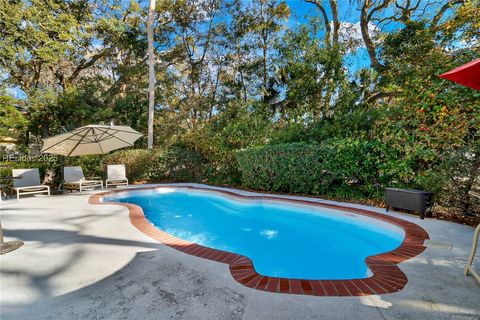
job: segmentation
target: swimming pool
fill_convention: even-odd
[[[235,280],[248,279],[247,283],[258,281],[257,285],[263,278],[278,279],[278,284],[272,286],[276,292],[281,292],[281,279],[290,279],[287,284],[292,288],[292,279],[299,279],[299,284],[312,289],[316,280],[323,284],[322,291],[327,291],[326,283],[349,281],[355,285],[355,281],[369,282],[376,273],[385,271],[386,263],[395,267],[394,273],[402,280],[385,279],[397,292],[407,280],[395,264],[423,251],[423,239],[415,243],[416,248],[404,248],[412,239],[412,233],[395,219],[382,219],[357,209],[349,210],[316,205],[307,202],[286,200],[268,196],[254,197],[197,188],[168,187],[125,192],[103,195],[102,203],[119,203],[140,210],[151,225],[179,241],[170,244],[177,249],[195,255],[210,248],[219,254],[208,254],[207,258],[228,263]],[[239,258],[241,267],[220,257],[229,253]],[[392,261],[381,259],[382,255],[387,258],[389,254]],[[388,291],[384,286],[375,292]],[[399,249],[400,255],[391,255]],[[370,284],[370,289],[376,285]]]

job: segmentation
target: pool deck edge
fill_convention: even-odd
[[[428,233],[421,227],[414,223],[398,218],[364,209],[334,204],[328,204],[296,199],[288,199],[273,195],[244,195],[231,191],[205,188],[192,186],[175,186],[175,188],[185,188],[220,193],[233,197],[256,200],[271,200],[324,207],[351,212],[367,216],[391,223],[402,228],[405,233],[405,239],[399,247],[391,251],[372,256],[366,257],[366,263],[372,272],[370,277],[362,279],[336,280],[313,280],[282,278],[264,276],[257,273],[251,260],[247,257],[233,253],[207,247],[177,238],[153,226],[146,218],[141,207],[133,204],[124,203],[102,202],[102,198],[107,195],[137,190],[149,190],[168,187],[166,186],[158,186],[138,189],[130,189],[112,190],[92,195],[89,199],[90,204],[120,205],[128,208],[130,221],[138,230],[153,239],[163,244],[185,253],[214,261],[228,264],[232,277],[239,283],[247,287],[269,292],[321,296],[362,296],[384,294],[397,292],[404,288],[408,281],[407,277],[397,265],[420,254],[425,250],[424,241],[430,238]]]

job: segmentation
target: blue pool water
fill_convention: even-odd
[[[150,222],[160,229],[179,238],[202,245],[243,255],[251,259],[258,273],[268,276],[323,280],[365,278],[371,274],[364,261],[366,257],[395,249],[401,244],[404,238],[404,230],[387,222],[348,212],[276,201],[243,199],[232,198],[215,192],[177,188],[162,188],[154,190],[135,191],[106,196],[103,202],[117,202],[132,203],[142,207],[145,215]]]

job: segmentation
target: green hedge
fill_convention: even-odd
[[[105,171],[108,164],[124,164],[126,168],[126,174],[131,182],[139,181],[148,179],[146,173],[155,161],[155,152],[142,149],[123,149],[104,156],[103,161],[103,166]]]
[[[241,174],[242,184],[246,187],[254,189],[295,193],[308,193],[317,194],[322,187],[323,180],[320,178],[324,175],[321,170],[323,159],[322,150],[316,145],[301,143],[293,143],[291,144],[282,144],[245,149],[237,152],[237,160]]]
[[[246,149],[237,152],[236,155],[243,186],[247,188],[267,191],[321,195],[337,199],[382,198],[386,187],[418,188],[435,192],[437,205],[465,212],[469,215],[475,215],[479,207],[478,203],[469,195],[469,191],[478,190],[476,183],[480,174],[478,156],[480,148],[462,149],[442,156],[452,160],[442,160],[440,165],[425,169],[420,166],[422,160],[433,156],[421,148],[414,152],[404,153],[386,145],[380,141],[359,137],[323,141],[322,143],[296,143],[278,144]]]
[[[248,188],[277,192],[300,193],[319,195],[327,195],[343,199],[347,198],[367,196],[376,193],[375,183],[379,182],[378,171],[376,166],[378,157],[375,144],[365,140],[353,139],[344,139],[335,141],[329,141],[321,144],[301,143],[280,144],[242,150],[237,152],[237,159],[242,178],[242,184]]]
[[[188,148],[172,146],[166,149],[157,150],[155,154],[155,160],[149,167],[147,174],[149,180],[154,181],[189,182],[202,182],[205,175],[205,164],[201,155],[197,152]]]
[[[127,175],[131,181],[150,182],[199,182],[203,181],[205,174],[205,165],[201,155],[194,151],[183,147],[171,147],[167,149],[156,149],[152,150],[134,149],[121,150],[108,155],[104,157],[103,163],[104,169],[109,164],[126,164]]]

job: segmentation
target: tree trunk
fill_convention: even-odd
[[[324,22],[325,32],[324,40],[327,47],[331,47],[331,27],[329,19],[326,10],[321,1],[313,0],[305,0],[306,2],[314,4],[319,9],[322,16]],[[338,17],[338,12],[337,14],[337,19]]]
[[[148,13],[147,24],[148,50],[149,81],[148,94],[149,101],[148,114],[148,127],[147,148],[152,150],[153,146],[153,136],[154,114],[154,99],[155,83],[154,54],[154,13],[156,4],[156,0],[150,0]]]
[[[339,36],[340,24],[339,17],[336,0],[330,0],[330,5],[332,13],[333,31],[333,46],[336,47],[338,46]]]
[[[383,66],[379,62],[376,55],[376,49],[374,44],[369,33],[368,26],[370,21],[368,17],[368,11],[372,5],[371,0],[365,0],[361,9],[360,20],[360,26],[362,37],[366,47],[371,63],[371,67],[377,71],[381,70]]]
[[[267,91],[268,84],[267,65],[267,50],[268,50],[267,46],[266,42],[267,43],[266,37],[264,38],[263,53],[263,78],[264,96],[264,101],[268,93],[268,89]]]

